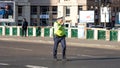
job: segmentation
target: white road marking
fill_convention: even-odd
[[[10,64],[4,63],[0,63],[0,65],[8,66]]]
[[[61,55],[63,54],[59,52],[56,54]],[[50,54],[53,54],[53,52],[50,52]]]
[[[74,59],[78,57],[71,56],[69,57],[68,58]]]
[[[89,55],[80,55],[84,57],[96,58],[95,56]]]
[[[49,67],[38,66],[30,65],[26,65],[26,67],[31,68],[47,68]]]
[[[12,49],[17,50],[28,51],[33,51],[30,49],[21,48],[9,47],[0,47],[1,48]]]
[[[82,55],[81,56],[85,57],[96,58],[105,58],[107,56],[99,56],[87,55]],[[79,56],[80,56],[80,55],[79,55]]]

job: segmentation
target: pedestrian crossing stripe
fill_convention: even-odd
[[[47,67],[41,66],[29,65],[25,65],[25,67],[30,68],[49,68]],[[10,66],[10,64],[4,63],[0,63],[0,66]]]
[[[0,65],[6,66],[10,65],[5,63],[0,63]]]
[[[49,67],[40,66],[28,65],[26,65],[26,67],[31,68],[47,68]]]

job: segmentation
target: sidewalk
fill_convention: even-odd
[[[112,42],[114,41],[97,40],[87,40],[83,39],[71,38],[66,38],[67,46],[73,46],[88,47],[96,48],[109,49],[120,50],[120,43],[116,41]],[[40,43],[49,44],[53,44],[53,38],[47,37],[25,37],[11,36],[0,36],[0,40],[8,41],[12,41],[25,42]]]

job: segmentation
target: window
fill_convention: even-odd
[[[115,12],[115,6],[113,9],[113,12]]]
[[[49,10],[49,7],[47,6],[41,6],[40,9],[41,14],[47,14]]]
[[[48,24],[49,13],[48,15],[49,11],[49,7],[47,6],[41,6],[40,9],[40,13],[41,11],[40,16],[40,25],[43,26],[47,26]]]
[[[37,6],[31,6],[31,14],[37,14]]]
[[[22,16],[22,11],[23,7],[22,6],[18,6],[18,16]]]
[[[82,5],[78,6],[78,13],[79,15],[79,11],[82,10],[83,10]]]
[[[57,14],[57,6],[53,6],[52,9],[52,14]]]
[[[31,20],[30,25],[33,26],[37,26],[37,18],[31,18]]]
[[[40,26],[48,26],[48,21],[50,20],[46,19],[40,19]]]
[[[102,3],[106,2],[107,3],[111,2],[111,0],[101,0]]]
[[[119,7],[116,7],[116,11],[119,11]]]
[[[18,20],[18,26],[21,26],[22,24],[22,20]]]
[[[66,6],[66,16],[70,16],[70,6]]]

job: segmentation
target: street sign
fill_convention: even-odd
[[[41,14],[40,17],[42,19],[48,19],[49,17],[49,15],[47,14]]]

